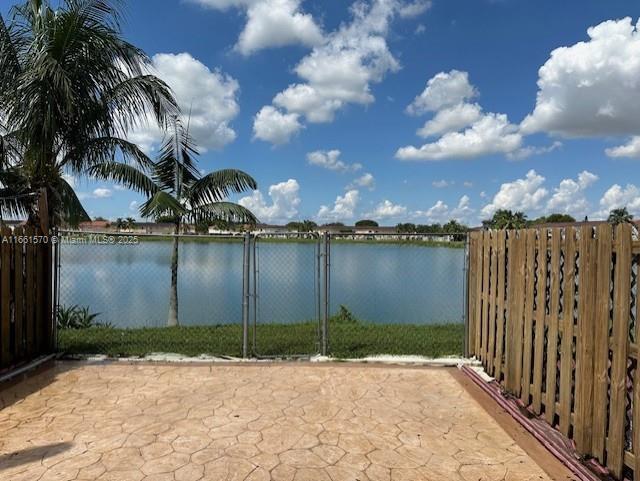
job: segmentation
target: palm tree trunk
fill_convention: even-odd
[[[168,319],[167,323],[168,327],[174,327],[179,325],[178,310],[178,254],[179,240],[178,236],[180,229],[180,224],[178,221],[175,225],[173,242],[173,246],[171,264],[171,277],[170,298]]]

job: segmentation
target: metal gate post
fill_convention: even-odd
[[[244,239],[243,271],[243,298],[242,311],[243,333],[243,340],[242,355],[245,360],[249,357],[249,331],[248,333],[249,325],[249,301],[250,295],[249,291],[250,271],[250,254],[251,234],[247,232]]]
[[[322,320],[321,347],[321,352],[322,356],[327,356],[328,351],[329,321],[330,300],[329,296],[330,292],[330,239],[329,235],[326,231],[323,235],[323,245],[324,261],[323,265],[324,277],[324,306]]]

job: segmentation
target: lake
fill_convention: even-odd
[[[344,304],[358,319],[377,323],[431,324],[462,321],[464,296],[464,249],[372,242],[368,243],[333,242],[331,248],[330,307],[333,314]],[[126,328],[164,326],[167,319],[170,279],[171,241],[154,240],[132,245],[61,244],[60,304],[86,306],[93,312],[99,313],[99,321]],[[179,310],[181,325],[207,325],[240,323],[242,318],[242,286],[243,246],[241,242],[206,242],[184,241],[179,248]],[[318,307],[317,247],[315,243],[260,241],[256,247],[258,323],[290,323],[316,319]]]

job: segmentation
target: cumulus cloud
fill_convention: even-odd
[[[563,179],[560,183],[547,203],[547,211],[551,213],[562,213],[580,216],[588,213],[589,205],[585,195],[585,190],[595,183],[598,179],[597,175],[585,170],[578,174],[577,179]]]
[[[262,222],[284,222],[290,220],[298,214],[298,208],[301,202],[299,193],[300,187],[296,179],[290,179],[289,180],[270,186],[268,192],[271,202],[267,202],[261,191],[257,190],[253,192],[250,196],[244,197],[239,200],[239,204],[248,209]]]
[[[411,18],[419,16],[424,13],[432,7],[432,2],[429,0],[417,0],[413,2],[400,7],[399,12],[400,17],[405,18]]]
[[[440,161],[457,158],[466,159],[493,154],[510,154],[521,150],[523,139],[518,127],[510,123],[507,115],[489,112],[485,114],[479,104],[467,102],[479,94],[469,80],[467,72],[454,70],[448,73],[440,72],[428,81],[425,89],[407,108],[407,114],[420,115],[430,112],[436,113],[416,134],[425,138],[437,135],[442,135],[438,139],[418,147],[410,146],[401,147],[396,153],[396,159],[412,161]]]
[[[343,24],[335,31],[326,36],[324,42],[313,49],[311,53],[303,58],[293,70],[302,81],[291,85],[274,97],[273,104],[282,113],[295,114],[311,123],[325,123],[333,121],[336,112],[350,104],[367,105],[375,101],[371,89],[371,84],[380,82],[387,73],[397,71],[401,66],[389,50],[386,40],[391,19],[396,16],[407,3],[400,0],[374,0],[368,3],[363,1],[356,1],[351,8],[353,18],[350,23]]]
[[[129,210],[133,212],[137,211],[139,207],[139,202],[134,200],[135,201],[131,201],[129,205]]]
[[[374,176],[370,173],[364,173],[363,175],[355,179],[346,189],[350,190],[357,187],[365,188],[371,191],[375,190],[375,180]]]
[[[469,196],[463,195],[459,200],[457,206],[451,209],[449,207],[444,201],[439,200],[431,207],[425,211],[416,211],[413,216],[419,218],[425,217],[429,222],[438,223],[445,223],[452,219],[462,223],[470,223],[472,215],[476,211],[471,207]]]
[[[640,42],[640,33],[629,17],[619,20],[609,20],[588,29],[588,40],[554,50],[548,60],[539,70],[538,90],[535,110],[522,121],[522,131],[527,134],[542,131],[568,137],[589,137],[619,135],[640,135]]]
[[[551,145],[547,146],[526,146],[521,148],[514,152],[507,153],[507,158],[511,160],[523,160],[532,156],[537,155],[541,155],[552,152],[559,149],[563,146],[562,142],[558,141],[554,141]]]
[[[236,139],[236,132],[231,128],[230,123],[239,113],[238,97],[239,85],[235,79],[219,71],[213,71],[188,53],[172,54],[161,53],[152,57],[152,71],[170,86],[183,113],[183,121],[185,125],[189,124],[190,134],[201,149],[219,149]],[[135,129],[129,134],[129,138],[149,153],[163,138],[163,132],[153,120],[147,120],[141,128]]]
[[[445,108],[460,104],[477,96],[478,93],[474,86],[470,84],[468,73],[455,70],[448,72],[441,72],[429,79],[423,92],[415,98],[405,111],[412,115],[422,115],[429,112],[435,112]]]
[[[239,8],[246,12],[247,21],[235,47],[242,55],[250,55],[262,49],[292,45],[302,45],[310,47],[320,44],[323,40],[323,33],[310,14],[304,13],[301,8],[302,0],[191,0],[204,6],[221,10],[232,8]]]
[[[405,216],[407,212],[407,208],[405,206],[397,204],[385,199],[377,205],[373,211],[365,215],[375,219],[385,219],[396,218],[400,217]]]
[[[518,150],[522,144],[522,138],[517,127],[509,122],[505,114],[488,113],[463,132],[449,132],[445,134],[435,142],[425,144],[420,147],[408,146],[400,148],[396,153],[396,157],[401,160],[418,161],[439,161],[453,159],[468,159],[493,154],[506,154]]]
[[[91,192],[81,192],[77,193],[77,197],[81,200],[92,199],[107,199],[112,197],[113,193],[111,189],[104,187],[100,187],[95,189]]]
[[[432,186],[436,188],[445,188],[450,186],[454,184],[456,182],[452,181],[448,181],[444,179],[441,180],[433,181]]]
[[[484,217],[491,217],[498,209],[508,209],[516,211],[526,211],[538,210],[547,196],[548,192],[543,186],[545,179],[534,170],[530,170],[524,178],[513,181],[514,182],[503,183],[491,202],[484,207],[481,212]]]
[[[453,131],[457,131],[466,127],[478,121],[481,117],[481,107],[477,104],[461,103],[437,112],[433,119],[427,121],[424,126],[417,131],[418,135],[425,138]]]
[[[333,208],[322,204],[316,217],[321,221],[342,221],[352,219],[360,199],[359,190],[353,189],[346,192],[344,196],[338,195],[334,203]]]
[[[353,164],[349,164],[339,159],[341,154],[340,150],[334,150],[326,151],[320,150],[308,153],[307,158],[309,164],[327,169],[332,171],[345,172],[351,171],[354,172],[361,169],[362,165],[358,163]]]
[[[601,210],[595,213],[595,218],[606,218],[612,210],[626,207],[630,213],[636,216],[640,215],[640,188],[633,184],[628,184],[624,187],[618,184],[614,184],[607,190],[599,202]]]
[[[283,113],[271,106],[264,106],[254,118],[254,138],[269,142],[275,145],[280,145],[288,142],[302,127],[300,123],[298,114],[293,113],[291,114]]]
[[[613,158],[627,157],[632,158],[640,158],[640,136],[633,136],[628,143],[623,145],[612,148],[609,148],[605,150],[606,155]]]

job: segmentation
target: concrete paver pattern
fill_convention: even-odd
[[[73,480],[148,481],[410,481],[549,480],[546,474],[469,395],[446,369],[418,369],[385,367],[278,364],[236,366],[153,365],[58,363],[54,368],[0,392],[0,479],[8,481],[69,481]]]

